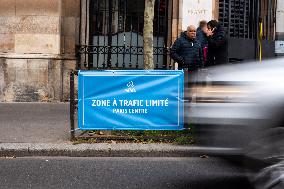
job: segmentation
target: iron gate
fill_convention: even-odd
[[[274,34],[276,11],[276,1],[274,0],[219,0],[219,20],[227,31],[228,33],[228,57],[231,62],[237,61],[241,61],[249,59],[254,59],[259,57],[259,40],[261,41],[264,54],[262,55],[265,57],[270,57],[274,56]],[[263,31],[261,38],[259,39],[260,27],[261,22]]]
[[[88,44],[81,45],[78,52],[82,55],[85,66],[90,69],[143,69],[143,37],[144,15],[144,0],[90,0],[89,9],[88,27],[85,27],[85,33],[88,34]],[[156,0],[155,5],[154,28],[154,63],[156,69],[165,69],[167,64],[167,50],[168,22],[168,8],[169,0]]]

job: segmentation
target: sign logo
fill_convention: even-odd
[[[135,86],[133,82],[134,81],[131,81],[127,83],[127,86],[128,88],[124,90],[128,93],[135,93],[136,91],[134,87]]]

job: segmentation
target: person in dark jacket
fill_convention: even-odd
[[[198,40],[201,45],[203,52],[202,50],[203,54],[203,61],[205,62],[207,61],[208,47],[207,30],[208,30],[207,27],[207,22],[204,20],[203,20],[199,22],[199,27],[197,29],[196,35],[196,39]]]
[[[207,34],[207,22],[204,20],[203,20],[199,22],[199,27],[197,29],[196,34],[196,38],[200,43],[202,48],[207,47],[208,43]]]
[[[172,59],[178,63],[178,68],[181,69],[186,68],[190,71],[193,71],[198,69],[198,68],[203,66],[203,64],[202,49],[200,44],[196,39],[196,30],[195,26],[189,26],[186,31],[181,33],[180,37],[175,41],[170,50],[170,55]]]
[[[208,32],[207,30],[208,44],[208,52],[206,65],[210,66],[215,65],[227,63],[227,41],[226,32],[219,22],[215,20],[212,20],[207,23]]]

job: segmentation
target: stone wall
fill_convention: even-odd
[[[73,54],[74,56],[75,50],[75,44],[79,44],[79,40],[80,14],[80,0],[62,0],[62,13],[61,22],[62,20],[61,29],[61,53],[64,54]]]
[[[56,54],[60,54],[60,11],[60,0],[0,0],[0,26],[1,24],[0,30],[1,38],[5,39],[1,46],[0,52],[4,52],[15,53],[19,54],[26,53],[37,53]]]
[[[9,102],[29,102],[38,101],[42,102],[59,101],[64,101],[69,99],[69,74],[72,69],[74,69],[74,61],[70,60],[40,59],[0,59],[0,101]]]
[[[75,44],[78,43],[79,29],[80,0],[0,0],[0,71],[0,101],[55,101],[64,101],[69,99],[69,73],[71,69],[75,69],[76,60],[75,59]]]

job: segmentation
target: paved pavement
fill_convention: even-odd
[[[167,144],[116,144],[112,143],[80,144],[75,145],[69,141],[70,136],[69,119],[69,103],[0,103],[0,156],[18,156],[69,156],[78,157],[82,156],[105,157],[123,157],[127,156],[138,157],[181,157],[207,155],[236,155],[240,152],[238,149],[222,148],[209,148],[194,146],[182,146]]]
[[[50,143],[67,141],[70,136],[69,131],[69,103],[0,103],[0,143]]]

